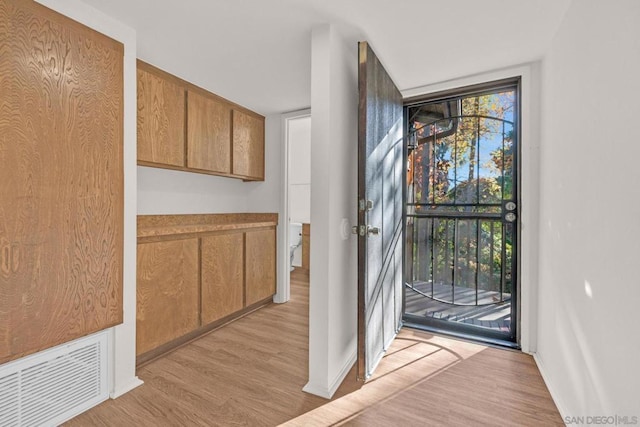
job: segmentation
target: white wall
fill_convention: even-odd
[[[637,329],[640,298],[640,280],[638,270],[640,251],[640,147],[638,135],[638,120],[640,116],[640,3],[636,0],[619,0],[607,2],[574,0],[543,62],[543,141],[541,155],[540,275],[538,361],[542,373],[563,416],[568,417],[596,415],[640,415],[640,334]]]
[[[136,222],[136,97],[136,34],[134,30],[89,6],[77,0],[39,0],[40,3],[100,32],[124,44],[125,49],[124,66],[124,232],[124,258],[123,279],[124,323],[111,329],[110,360],[111,389],[110,396],[117,397],[142,383],[135,375],[136,313]]]
[[[327,24],[315,27],[312,32],[311,121],[311,180],[313,187],[311,198],[311,220],[314,236],[311,240],[309,359],[309,381],[303,390],[327,398],[333,394],[356,359],[357,289],[357,258],[356,239],[347,234],[344,239],[341,232],[343,222],[356,225],[357,177],[357,119],[358,103],[357,80],[357,42],[343,39],[336,29]]]
[[[310,171],[311,157],[311,116],[306,117],[296,118],[288,121],[289,164],[289,218],[291,222],[298,223],[310,223],[311,177]]]
[[[177,214],[245,212],[248,208],[248,199],[249,187],[241,180],[195,173],[138,166],[138,214]]]

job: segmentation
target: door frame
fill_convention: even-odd
[[[519,171],[518,183],[520,195],[519,209],[520,215],[519,244],[516,269],[518,273],[519,305],[517,339],[523,352],[531,354],[536,351],[538,293],[538,252],[540,183],[539,185],[540,109],[541,68],[539,62],[536,62],[460,78],[407,90],[402,92],[405,102],[425,98],[440,92],[453,91],[469,86],[474,86],[505,79],[520,78],[520,89],[519,96],[520,106]]]
[[[421,316],[410,314],[406,318],[406,286],[403,286],[403,322],[413,327],[426,329],[507,347],[519,349],[520,311],[520,287],[518,262],[519,258],[521,225],[518,217],[513,238],[515,249],[516,263],[511,270],[516,278],[515,291],[511,293],[510,314],[512,321],[510,337],[506,337],[502,332],[478,329],[476,334],[473,327],[455,322],[428,319],[424,320]],[[440,91],[427,95],[404,99],[404,125],[408,126],[407,109],[415,105],[421,105],[440,102],[450,99],[455,99],[487,93],[492,93],[509,88],[515,89],[515,115],[513,120],[517,134],[516,138],[514,162],[515,184],[514,189],[516,206],[520,206],[521,201],[519,187],[521,180],[520,166],[521,158],[520,145],[521,111],[521,77],[517,77],[485,82],[480,84],[461,87],[451,90]],[[407,203],[408,195],[406,169],[405,172],[403,194],[403,233],[405,246],[409,240],[407,233]],[[406,245],[403,252],[403,277],[404,283],[408,282],[406,275],[407,261],[407,250]],[[404,143],[404,158],[408,160],[408,146]]]
[[[282,142],[281,156],[282,168],[281,185],[282,195],[280,212],[281,210],[280,224],[282,229],[280,237],[283,241],[284,250],[282,252],[281,259],[277,260],[282,272],[278,281],[277,293],[274,297],[274,303],[284,303],[290,300],[290,270],[289,245],[289,219],[290,215],[289,208],[289,157],[290,153],[289,128],[289,123],[293,120],[307,117],[311,117],[311,109],[307,108],[287,113],[281,114],[281,129],[283,144]]]

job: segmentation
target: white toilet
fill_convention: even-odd
[[[300,267],[302,264],[302,223],[289,223],[289,236],[290,258],[290,270],[293,271],[295,266]]]

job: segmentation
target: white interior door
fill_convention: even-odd
[[[370,377],[400,328],[402,312],[402,270],[403,148],[403,102],[401,94],[367,42],[360,42],[359,47],[359,138],[358,158],[359,166],[358,189],[359,204],[358,227],[358,376],[362,381]]]

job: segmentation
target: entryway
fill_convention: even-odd
[[[358,225],[354,229],[358,236],[358,375],[363,381],[369,379],[403,325],[520,349],[518,329],[519,309],[518,251],[519,217],[519,157],[520,77],[469,86],[416,99],[405,99],[368,44],[362,41],[359,46],[359,140]]]
[[[283,184],[283,203],[286,249],[286,254],[281,264],[283,268],[285,285],[284,287],[286,296],[283,300],[288,301],[290,284],[294,277],[305,277],[308,284],[310,267],[311,205],[311,176],[310,172],[311,156],[311,111],[307,109],[290,113],[284,114],[282,124],[284,135],[283,160],[285,164]]]
[[[512,80],[415,102],[405,106],[407,156],[406,197],[405,297],[404,320],[406,324],[493,341],[517,348],[518,288],[517,281],[518,205],[518,80]]]

